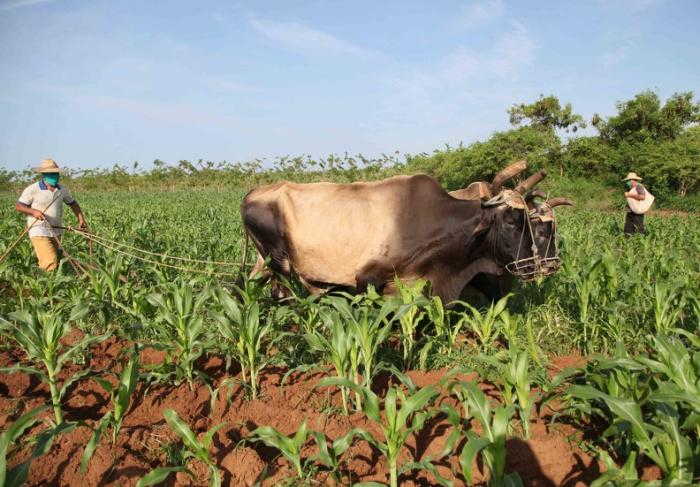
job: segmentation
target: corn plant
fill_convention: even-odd
[[[637,450],[645,455],[655,463],[662,471],[667,479],[684,482],[693,482],[695,464],[698,460],[689,440],[681,431],[680,418],[677,406],[665,403],[656,403],[652,423],[645,421],[640,405],[631,400],[617,398],[604,393],[590,386],[582,385],[572,387],[568,394],[586,400],[601,400],[610,408],[616,419],[605,434],[629,435],[634,443]]]
[[[112,427],[112,448],[114,448],[123,420],[131,405],[131,398],[139,380],[139,361],[138,348],[134,348],[128,361],[123,366],[122,372],[118,376],[118,383],[114,385],[100,376],[92,378],[99,383],[103,389],[109,393],[112,405],[112,409],[104,415],[98,423],[84,451],[81,462],[81,471],[85,472],[103,433],[107,427]]]
[[[463,315],[460,321],[464,321],[476,336],[478,340],[480,349],[484,351],[490,347],[497,338],[500,333],[499,326],[501,317],[506,308],[508,301],[512,294],[508,294],[496,302],[491,304],[485,311],[480,311],[468,303],[461,301],[456,301],[465,307],[466,311]]]
[[[644,487],[654,485],[650,482],[640,482],[636,469],[637,453],[632,451],[622,467],[618,467],[614,461],[606,451],[602,450],[598,452],[599,458],[606,467],[602,475],[595,480],[589,485],[592,487],[604,487],[620,485],[633,485],[637,487]]]
[[[261,441],[270,447],[277,449],[294,467],[298,478],[303,479],[309,476],[310,472],[308,468],[311,462],[302,460],[301,455],[301,451],[310,438],[311,432],[308,428],[305,420],[293,435],[285,436],[274,428],[269,426],[264,426],[256,428],[247,438],[248,441],[253,442]]]
[[[276,322],[281,321],[286,312],[285,308],[278,308],[266,318],[261,319],[261,314],[259,302],[253,300],[238,302],[227,292],[220,290],[217,295],[217,300],[223,312],[216,314],[219,333],[233,348],[233,352],[241,367],[241,373],[244,381],[248,382],[251,392],[251,398],[256,399],[258,394],[259,372],[270,362],[271,358],[266,352],[277,337],[273,336],[276,330]]]
[[[87,311],[87,307],[80,305],[72,310],[66,318],[61,309],[47,310],[35,308],[30,311],[22,311],[10,313],[10,321],[0,318],[0,328],[21,347],[30,361],[41,365],[42,369],[18,365],[10,367],[0,368],[0,372],[7,373],[20,372],[35,375],[49,386],[56,425],[63,423],[63,413],[61,407],[62,400],[70,386],[93,372],[89,369],[84,369],[61,382],[58,375],[66,364],[91,345],[108,337],[106,336],[85,336],[73,346],[67,347],[61,342],[70,330],[69,323],[79,320]]]
[[[363,429],[355,428],[336,439],[330,444],[323,433],[316,431],[312,431],[311,434],[318,449],[318,453],[309,460],[320,463],[329,469],[333,477],[338,484],[342,484],[341,469],[343,465],[342,455],[351,447],[355,438],[360,437],[365,433]]]
[[[395,284],[399,292],[396,299],[396,306],[401,333],[400,338],[402,344],[403,364],[405,369],[409,369],[413,366],[417,353],[418,340],[417,339],[417,328],[425,313],[424,309],[429,302],[423,295],[425,289],[427,284],[426,280],[419,280],[412,284],[405,283],[396,277]]]
[[[653,285],[653,304],[654,326],[656,333],[663,334],[669,333],[675,326],[682,314],[685,304],[685,300],[682,287],[678,286],[674,286],[658,282]]]
[[[451,326],[450,321],[450,315],[439,296],[432,296],[426,308],[426,312],[429,322],[434,326],[435,335],[433,339],[439,346],[432,348],[438,348],[439,354],[444,354],[449,357],[453,355],[458,335],[464,322],[461,320]]]
[[[221,476],[218,468],[215,463],[210,451],[214,436],[226,423],[218,424],[207,431],[200,440],[183,420],[171,409],[166,409],[163,414],[169,426],[182,440],[185,451],[183,457],[185,464],[171,467],[158,467],[139,480],[137,487],[146,487],[164,482],[171,473],[186,471],[191,477],[193,475],[187,468],[187,464],[190,459],[196,459],[207,465],[210,473],[209,487],[221,487]]]
[[[384,418],[380,412],[380,398],[367,387],[360,386],[349,380],[340,378],[325,378],[320,381],[317,387],[332,386],[344,386],[353,390],[362,396],[362,410],[365,415],[379,426],[384,436],[383,442],[358,429],[357,434],[374,446],[386,457],[389,467],[389,486],[394,487],[398,486],[398,474],[403,471],[398,464],[398,458],[409,436],[422,429],[427,419],[435,413],[426,409],[433,401],[438,394],[438,390],[431,386],[425,387],[419,390],[411,387],[408,394],[396,386],[390,386],[383,401],[384,411]],[[408,463],[405,468],[413,468],[413,464]],[[407,384],[412,385],[406,378]]]
[[[391,319],[387,318],[395,309],[395,304],[387,300],[378,311],[373,305],[357,305],[351,306],[346,299],[335,297],[330,297],[329,302],[338,312],[351,332],[358,350],[358,361],[362,369],[362,385],[369,387],[373,377],[378,369],[378,355],[380,347],[388,338],[393,320],[396,319],[396,315]]]
[[[320,312],[321,322],[325,324],[324,328],[313,328],[304,333],[304,338],[310,349],[320,355],[320,359],[325,363],[330,363],[334,369],[336,376],[356,381],[358,377],[359,363],[359,347],[357,347],[353,333],[345,324],[336,310],[322,309]],[[301,370],[308,371],[319,367],[315,365],[306,365],[290,369],[281,380],[283,384],[291,373]],[[344,414],[349,414],[348,401],[348,388],[341,387],[341,395]]]
[[[190,286],[186,282],[179,285],[173,285],[166,294],[153,293],[146,298],[156,309],[156,315],[151,328],[159,341],[153,346],[167,351],[167,367],[164,373],[154,371],[152,376],[160,380],[172,378],[176,381],[186,379],[191,388],[195,377],[206,380],[206,376],[202,372],[195,369],[196,362],[210,345],[204,325],[204,308],[211,294],[207,288],[195,296]]]
[[[498,371],[495,380],[499,386],[506,403],[513,406],[517,410],[526,438],[530,438],[530,421],[537,397],[532,391],[531,386],[540,382],[532,373],[530,365],[528,352],[516,349],[510,349],[507,354],[505,363],[494,358],[482,356],[481,359],[495,366]]]
[[[466,433],[467,440],[461,452],[459,459],[462,473],[467,483],[471,485],[473,477],[472,466],[477,457],[480,453],[489,471],[489,480],[488,485],[492,487],[511,486],[522,486],[522,482],[517,473],[506,474],[506,441],[508,434],[509,424],[514,412],[513,406],[491,407],[485,394],[472,382],[463,383],[466,401],[473,416],[481,426],[482,432],[480,436],[471,430]]]
[[[55,436],[71,431],[76,427],[76,423],[64,422],[57,426],[43,431],[36,436],[34,450],[29,458],[7,471],[7,460],[10,447],[18,443],[26,431],[38,422],[37,416],[46,410],[47,406],[40,406],[24,414],[14,422],[8,425],[0,435],[0,486],[7,487],[18,487],[24,484],[27,479],[31,462],[37,458],[48,453]]]

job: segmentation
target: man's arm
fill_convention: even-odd
[[[39,220],[44,220],[45,218],[44,214],[40,210],[33,209],[29,206],[22,203],[18,201],[15,205],[15,209],[19,212],[35,218]]]
[[[631,191],[623,193],[625,197],[641,201],[645,199],[645,194],[640,194],[633,190]]]
[[[74,201],[69,205],[78,220],[79,228],[87,228],[87,223],[84,215],[80,206],[77,201]]]

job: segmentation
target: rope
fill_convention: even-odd
[[[125,251],[113,245],[100,241],[94,234],[69,226],[67,227],[53,227],[59,228],[79,234],[88,240],[92,241],[110,250],[132,258],[155,265],[166,267],[187,272],[200,273],[216,276],[221,276],[238,277],[238,274],[223,272],[217,272],[201,269],[194,269],[170,264],[146,258],[130,252]],[[209,262],[200,260],[164,255],[166,254],[159,254],[147,251],[130,246],[124,245],[139,251],[154,255],[162,256],[166,258],[175,258],[179,260],[190,260],[194,262],[200,262],[204,263]],[[116,245],[122,245],[121,243],[115,242]]]
[[[114,241],[95,234],[83,229],[71,227],[53,227],[75,232],[82,235],[89,240],[105,246],[108,245],[116,246],[130,249],[137,252],[168,259],[183,261],[208,265],[231,266],[232,262],[214,261],[210,261],[169,255],[150,251],[143,249],[121,242]]]

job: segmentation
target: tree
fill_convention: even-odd
[[[541,94],[539,99],[533,103],[529,104],[514,104],[508,110],[509,118],[512,125],[521,125],[527,119],[527,124],[535,128],[548,130],[561,129],[568,131],[576,132],[579,128],[585,128],[586,124],[582,116],[574,113],[571,104],[567,103],[562,109],[559,99],[552,95],[545,97]]]
[[[633,99],[615,104],[619,114],[605,119],[596,113],[592,120],[592,124],[599,132],[602,139],[616,145],[623,141],[631,143],[653,141],[661,142],[674,140],[682,134],[686,127],[694,123],[700,122],[700,103],[695,103],[693,92],[676,93],[661,107],[661,102],[657,94],[649,89],[636,95]]]

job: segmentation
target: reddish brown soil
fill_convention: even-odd
[[[227,424],[215,435],[213,453],[226,485],[252,485],[267,466],[268,477],[262,485],[275,485],[293,474],[293,467],[273,449],[260,443],[246,444],[240,441],[258,426],[269,425],[288,435],[306,419],[310,428],[322,431],[333,440],[353,427],[364,428],[379,437],[378,428],[361,414],[346,416],[338,413],[339,394],[333,390],[313,390],[320,374],[294,374],[283,387],[280,382],[285,370],[269,369],[262,375],[260,400],[247,400],[240,386],[234,385],[229,404],[223,389],[211,412],[209,391],[205,385],[153,386],[144,394],[143,388],[136,391],[133,407],[126,418],[115,446],[111,445],[110,435],[104,435],[85,475],[79,472],[81,454],[92,433],[87,427],[80,427],[57,438],[48,454],[33,461],[30,472],[28,485],[107,485],[111,486],[132,485],[154,467],[167,465],[165,446],[178,441],[163,419],[163,409],[172,408],[199,434],[222,422]],[[528,440],[513,438],[508,441],[508,471],[517,471],[528,486],[585,486],[599,474],[599,464],[577,448],[571,439],[579,436],[574,428],[565,425],[547,426],[543,418],[536,418],[532,425],[532,438]],[[24,374],[0,375],[0,428],[29,409],[47,403],[50,394],[44,385]],[[109,408],[109,396],[94,380],[84,380],[67,393],[64,409],[68,420],[82,420],[93,425]],[[349,481],[387,481],[387,466],[379,454],[364,441],[358,440],[347,453]],[[422,459],[436,455],[442,448],[450,430],[446,421],[438,416],[410,441],[403,460]],[[127,345],[113,337],[94,348],[88,365],[96,370],[116,370],[119,354]],[[189,465],[195,475],[195,481],[183,473],[170,477],[168,485],[206,485],[208,474],[203,464],[193,461]],[[202,368],[219,384],[225,377],[223,360],[213,357],[202,363]],[[426,486],[437,485],[429,473],[422,471],[403,475],[402,485]],[[426,373],[414,372],[409,374],[419,387],[437,383],[446,371],[440,370]],[[459,468],[457,455],[438,465],[439,473],[452,479]],[[12,365],[23,357],[18,351],[0,352],[0,366]],[[12,457],[11,465],[28,458],[30,446],[19,446]],[[153,350],[142,352],[143,363],[157,363],[163,355]],[[582,362],[580,358],[557,358],[555,368]],[[332,481],[321,472],[316,478],[319,485],[332,485]],[[490,396],[496,394],[493,386],[481,385]],[[85,367],[74,365],[63,373],[72,373]],[[484,477],[477,468],[476,480],[483,483]],[[442,397],[441,402],[456,404],[452,398]],[[304,452],[307,456],[315,453],[310,445]],[[46,427],[39,425],[29,432],[34,433]],[[52,416],[48,410],[44,415],[47,422]],[[456,486],[464,482],[459,476]]]

